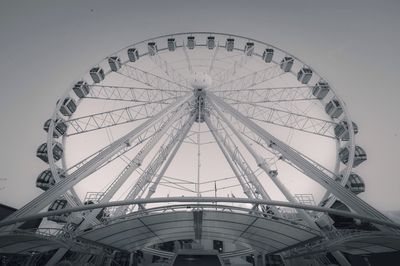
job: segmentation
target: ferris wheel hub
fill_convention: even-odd
[[[190,80],[191,81],[191,85],[194,89],[198,90],[201,89],[205,89],[211,86],[212,81],[211,77],[207,74],[203,72],[194,72],[193,75]]]

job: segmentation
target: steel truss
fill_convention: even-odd
[[[252,119],[256,121],[263,122],[294,129],[301,131],[331,138],[335,138],[334,133],[332,133],[332,130],[337,124],[331,121],[325,120],[318,118],[300,114],[293,112],[251,103],[238,101],[232,101],[231,104],[238,110],[247,117]]]

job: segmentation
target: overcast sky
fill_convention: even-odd
[[[1,177],[7,181],[0,181],[0,202],[18,208],[41,192],[35,188],[36,177],[46,166],[34,155],[38,145],[44,142],[46,137],[42,128],[43,122],[51,116],[57,100],[74,80],[105,56],[133,42],[168,33],[190,31],[211,31],[232,33],[250,37],[273,44],[297,56],[318,70],[321,75],[327,77],[347,104],[352,117],[360,129],[356,142],[367,150],[368,161],[356,169],[366,183],[367,191],[360,196],[379,210],[399,210],[400,180],[398,172],[400,144],[400,107],[399,103],[400,94],[399,81],[400,45],[400,1],[283,1],[133,1],[10,1],[0,0],[0,75],[1,85],[0,110],[1,132],[0,145],[2,152],[0,163]]]

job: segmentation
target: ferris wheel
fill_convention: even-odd
[[[48,141],[38,147],[37,156],[49,165],[37,178],[36,186],[45,191],[42,198],[38,197],[24,213],[25,215],[50,205],[49,210],[94,203],[142,198],[179,196],[212,197],[245,197],[259,199],[274,199],[292,202],[303,202],[306,194],[314,193],[310,199],[330,208],[337,196],[352,209],[363,214],[378,213],[368,206],[360,204],[356,194],[365,191],[364,183],[353,169],[366,160],[366,152],[354,142],[358,127],[351,119],[345,104],[328,81],[317,73],[313,68],[296,57],[272,45],[249,38],[230,34],[206,32],[188,32],[161,36],[135,43],[104,58],[81,77],[74,81],[57,103],[54,112],[44,125]],[[106,215],[114,217],[132,212],[141,206],[128,206],[109,209]],[[67,217],[50,217],[57,223]]]
[[[207,241],[214,257],[225,259],[251,254],[266,258],[277,254],[287,259],[302,257],[308,261],[309,254],[330,253],[342,265],[350,265],[341,252],[366,252],[363,241],[347,247],[341,240],[351,242],[348,229],[355,228],[354,236],[367,237],[373,250],[385,250],[377,236],[390,238],[399,226],[357,196],[365,190],[365,185],[356,168],[367,159],[366,152],[354,141],[358,128],[351,118],[345,103],[334,89],[332,84],[312,67],[290,53],[264,42],[232,34],[209,32],[190,32],[163,35],[132,44],[106,57],[73,82],[56,102],[56,107],[43,127],[47,134],[47,141],[39,146],[36,154],[43,162],[43,171],[37,176],[36,187],[44,192],[0,222],[0,238],[8,241],[6,247],[12,253],[49,256],[47,265],[53,265],[63,257],[79,265],[88,262],[100,266],[106,258],[109,266],[113,259],[133,263],[136,252],[143,251],[172,261],[178,258],[179,252],[167,252],[155,245],[190,240],[197,243]],[[20,230],[21,222],[40,218],[40,225],[32,231]],[[229,247],[223,252],[223,243],[229,243]],[[20,238],[14,238],[15,234],[25,234]]]

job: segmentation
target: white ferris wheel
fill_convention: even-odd
[[[55,110],[43,127],[47,132],[47,142],[38,147],[37,156],[49,166],[38,176],[36,186],[45,191],[17,212],[13,218],[34,214],[45,209],[51,211],[96,204],[103,207],[83,212],[79,215],[68,213],[47,217],[48,222],[74,230],[85,229],[148,209],[168,211],[174,208],[170,202],[191,200],[194,210],[209,208],[222,199],[238,211],[249,210],[283,219],[288,216],[288,209],[258,202],[276,201],[317,206],[328,208],[335,206],[339,200],[350,210],[358,214],[384,220],[388,219],[356,196],[365,190],[365,185],[354,169],[367,158],[365,151],[355,143],[355,135],[358,131],[357,125],[351,119],[345,104],[328,80],[317,73],[315,69],[295,56],[272,45],[254,39],[231,34],[208,32],[189,32],[160,36],[132,44],[106,57],[73,82],[57,102]],[[292,210],[301,218],[295,222],[315,228],[315,221],[323,218],[301,209]],[[180,239],[189,238],[189,234],[181,234]],[[140,246],[129,246],[134,250]]]
[[[362,192],[364,187],[359,176],[351,170],[367,158],[361,147],[355,145],[354,134],[358,132],[356,124],[351,122],[345,104],[327,81],[311,67],[294,56],[274,46],[249,38],[221,33],[195,32],[160,36],[134,44],[118,51],[102,60],[74,83],[60,99],[50,120],[46,121],[45,128],[48,132],[48,141],[39,147],[37,155],[49,164],[49,168],[38,177],[38,185],[45,189],[51,184],[76,171],[97,155],[133,130],[138,131],[133,138],[125,137],[124,144],[106,155],[107,159],[86,173],[78,177],[67,194],[68,201],[89,199],[96,202],[158,196],[225,196],[288,200],[274,180],[293,190],[290,195],[300,195],[315,192],[316,200],[322,200],[325,190],[309,177],[302,165],[297,165],[233,116],[232,111],[238,112],[247,120],[271,134],[332,179],[341,178],[338,183],[344,185],[348,184],[353,191]],[[259,167],[260,162],[266,167],[268,172]],[[272,172],[277,176],[271,179]]]

